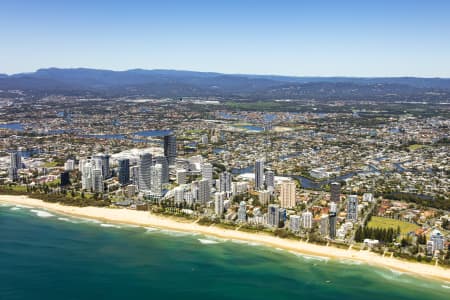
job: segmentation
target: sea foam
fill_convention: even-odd
[[[101,223],[100,225],[101,227],[114,228],[121,228],[121,226],[112,224]]]
[[[34,213],[39,217],[46,218],[53,217],[54,215],[46,211],[36,210],[33,209],[33,210],[30,211]]]
[[[217,241],[206,239],[198,239],[198,241],[202,244],[206,244],[204,245],[211,244],[216,244],[220,243]]]

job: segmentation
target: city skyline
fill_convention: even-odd
[[[339,76],[380,77],[385,76],[450,77],[450,42],[444,38],[450,22],[446,16],[450,4],[443,1],[422,2],[418,1],[406,1],[367,3],[352,1],[334,3],[330,1],[309,2],[286,1],[260,4],[254,1],[233,1],[209,3],[204,1],[159,3],[138,1],[130,3],[112,3],[101,1],[90,3],[84,1],[68,4],[55,1],[41,1],[37,3],[13,2],[2,3],[0,15],[1,32],[4,40],[0,53],[2,68],[0,72],[8,74],[33,71],[40,68],[51,67],[71,68],[78,67],[119,70],[139,68],[150,69],[168,69],[221,72],[235,74],[264,74],[302,76]]]

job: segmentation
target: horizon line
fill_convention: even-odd
[[[0,74],[11,76],[25,74],[30,74],[35,73],[40,70],[56,69],[63,70],[82,70],[80,69],[89,70],[106,71],[119,72],[123,72],[139,70],[146,71],[171,71],[186,72],[209,73],[213,73],[223,75],[246,76],[262,76],[285,77],[308,78],[312,77],[317,78],[353,78],[368,79],[391,78],[413,78],[436,79],[450,79],[450,76],[446,77],[437,76],[409,75],[377,75],[373,76],[367,75],[310,75],[288,74],[262,73],[252,73],[246,72],[238,73],[240,72],[233,73],[214,71],[209,71],[189,69],[165,68],[150,68],[150,69],[135,67],[137,68],[117,69],[113,69],[90,67],[82,67],[78,66],[68,67],[58,67],[53,66],[49,67],[43,67],[35,69],[34,71],[10,73],[6,73],[0,72]]]

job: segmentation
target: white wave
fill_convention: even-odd
[[[198,239],[198,241],[202,244],[217,244],[220,242],[216,241],[207,239]]]
[[[307,260],[311,260],[324,261],[329,261],[330,259],[331,258],[320,256],[313,256],[305,255],[301,255],[301,257]]]
[[[84,218],[80,218],[80,220],[87,222],[89,222],[97,224],[101,224],[101,222],[95,219]]]
[[[39,217],[46,218],[53,217],[54,215],[46,211],[36,210],[33,209],[33,210],[30,211],[34,213]]]
[[[195,236],[200,235],[197,233],[186,232],[180,231],[176,231],[164,229],[163,228],[160,232],[167,235],[176,237],[189,236]]]
[[[72,223],[79,223],[74,220],[67,218],[63,217],[59,217],[58,220]]]
[[[121,228],[121,226],[113,224],[111,224],[101,223],[100,225],[101,227],[114,228]]]
[[[10,210],[17,211],[15,210],[19,210],[22,208],[18,207],[11,207]]]
[[[157,228],[149,227],[145,227],[146,231],[146,233],[149,233],[159,231],[159,229]]]
[[[342,259],[344,260],[339,260],[339,263],[349,265],[360,265],[363,263],[361,262],[352,260],[348,260]]]
[[[253,246],[261,246],[261,244],[255,242],[251,242],[242,240],[235,239],[231,239],[231,242],[239,244],[243,244]]]
[[[24,208],[30,209],[34,207],[19,204],[18,204],[16,205],[15,206],[15,207]]]
[[[446,289],[450,289],[450,286],[445,285],[441,285],[441,287]]]

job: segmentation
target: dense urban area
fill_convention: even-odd
[[[122,97],[87,97],[52,95],[32,97],[22,90],[3,91],[0,101],[0,193],[26,195],[43,200],[79,206],[103,206],[141,210],[148,210],[152,213],[190,219],[197,224],[272,234],[282,237],[345,248],[366,249],[386,255],[443,265],[450,265],[449,236],[450,187],[449,146],[450,111],[448,104],[412,102],[284,100],[250,101],[220,99],[215,97],[154,98]]]

